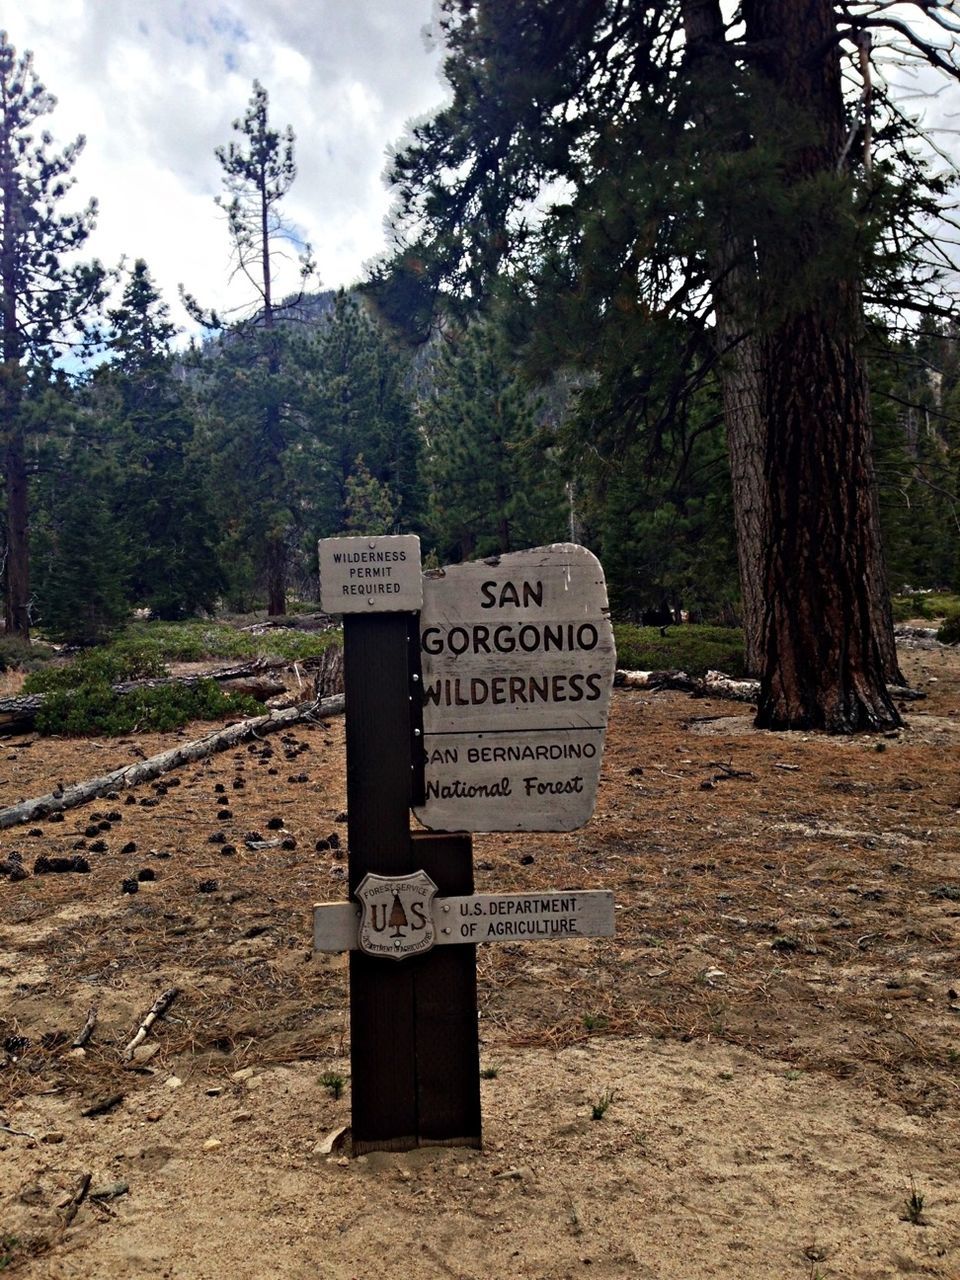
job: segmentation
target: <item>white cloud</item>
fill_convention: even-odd
[[[426,50],[421,30],[431,17],[431,0],[316,0],[311,6],[287,0],[35,0],[7,19],[8,37],[19,51],[33,49],[38,77],[59,101],[46,123],[60,144],[83,132],[88,143],[75,168],[77,204],[96,196],[100,206],[99,224],[87,248],[109,264],[144,257],[178,318],[177,287],[181,282],[204,303],[223,309],[241,300],[242,289],[229,287],[229,243],[214,197],[223,187],[214,148],[231,140],[231,123],[245,112],[255,78],[269,91],[271,125],[295,129],[298,178],[285,204],[286,217],[313,243],[324,287],[352,283],[383,246],[382,222],[391,200],[381,180],[386,149],[403,134],[406,121],[435,107],[444,97],[436,53]]]
[[[285,214],[312,243],[325,287],[350,284],[384,245],[383,220],[391,201],[381,179],[387,149],[404,135],[407,121],[427,115],[445,98],[437,50],[427,51],[422,30],[431,19],[434,0],[175,0],[32,0],[7,16],[9,37],[18,50],[33,49],[38,77],[60,100],[49,126],[62,143],[84,132],[88,144],[76,167],[78,205],[95,195],[102,211],[90,249],[108,263],[144,256],[178,317],[177,286],[181,282],[204,303],[223,309],[240,299],[240,290],[228,288],[229,247],[214,197],[223,187],[214,148],[231,140],[231,122],[244,114],[255,77],[269,90],[271,124],[295,129],[299,175],[286,203]],[[938,98],[921,103],[932,126],[954,131],[960,124],[957,86]],[[937,135],[945,150],[956,151],[956,133]]]

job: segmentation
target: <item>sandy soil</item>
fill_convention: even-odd
[[[484,1151],[432,1150],[355,1158],[324,1141],[349,1119],[349,1083],[339,1099],[332,1081],[349,1075],[345,960],[311,955],[310,905],[343,896],[344,849],[315,850],[316,840],[344,834],[343,723],[306,727],[213,759],[157,784],[0,836],[0,857],[84,852],[92,871],[0,883],[0,1272],[48,1278],[368,1277],[655,1277],[659,1280],[960,1276],[960,651],[907,650],[904,665],[929,698],[905,708],[909,727],[894,736],[840,740],[801,734],[756,734],[738,705],[668,693],[616,692],[597,815],[576,834],[477,837],[478,889],[614,888],[619,910],[617,939],[487,947],[479,953]],[[175,743],[173,735],[106,741],[11,739],[0,744],[0,806],[93,775]],[[121,1052],[154,999],[172,985],[183,989],[130,1070]],[[289,847],[247,848],[246,834],[273,835],[272,817]],[[84,1051],[69,1047],[95,1005],[98,1024]],[[143,869],[156,875],[133,896],[120,893],[121,881]],[[71,1220],[70,1198],[90,1174],[88,1192]],[[114,1106],[92,1117],[82,1111],[119,1094]]]

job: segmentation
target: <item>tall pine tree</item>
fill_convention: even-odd
[[[460,560],[560,540],[564,535],[567,519],[566,501],[555,443],[539,426],[530,394],[519,378],[504,335],[492,321],[478,321],[447,336],[430,377],[431,386],[420,403],[420,415],[428,450],[427,472],[431,490],[429,529],[441,559]]]
[[[30,52],[18,57],[5,32],[0,32],[0,321],[2,348],[0,371],[0,434],[5,482],[4,630],[26,639],[30,629],[30,540],[28,424],[24,406],[25,389],[31,380],[43,383],[66,342],[91,338],[88,324],[102,302],[105,274],[99,263],[66,265],[64,259],[83,246],[94,225],[95,203],[78,212],[65,212],[61,205],[72,184],[71,171],[84,143],[83,137],[57,153],[47,132],[35,132],[36,121],[53,111],[55,100],[35,76]]]
[[[124,468],[124,483],[117,507],[118,530],[127,545],[130,565],[128,589],[132,600],[164,619],[181,618],[202,609],[211,610],[224,583],[216,552],[217,534],[206,491],[208,478],[194,441],[195,424],[184,383],[175,373],[170,345],[175,333],[167,307],[155,287],[145,262],[137,259],[127,281],[120,305],[108,313],[110,325],[107,343],[115,358],[95,374],[92,391],[99,415],[109,429]]]
[[[256,80],[246,114],[232,123],[236,138],[215,151],[223,172],[226,196],[217,200],[225,213],[232,246],[234,275],[244,278],[252,288],[254,301],[247,317],[230,326],[221,348],[228,362],[214,394],[233,426],[248,437],[235,452],[235,462],[249,470],[240,485],[252,507],[250,527],[258,544],[255,552],[265,575],[269,615],[285,614],[288,551],[292,535],[289,499],[283,488],[283,455],[291,447],[285,398],[290,384],[284,376],[283,361],[287,347],[281,323],[295,310],[295,301],[276,298],[278,261],[286,244],[294,243],[299,253],[301,283],[314,271],[310,251],[284,219],[281,207],[295,180],[294,133],[289,126],[281,133],[269,126],[267,91]],[[251,394],[243,396],[246,413],[233,414],[225,401],[244,384]],[[185,298],[195,315],[201,314],[193,299]],[[219,324],[217,316],[204,318]]]
[[[345,528],[349,506],[348,485],[357,470],[358,456],[374,481],[392,496],[394,533],[420,529],[425,501],[421,473],[422,442],[411,412],[404,359],[389,344],[380,326],[370,317],[365,306],[352,295],[341,291],[335,299],[333,313],[317,332],[305,360],[311,376],[302,440],[303,480],[312,492],[302,494],[303,510],[313,509],[315,525],[310,534],[333,534]]]
[[[441,0],[440,14],[453,100],[436,118],[418,128],[391,168],[400,201],[395,230],[402,249],[383,289],[387,308],[413,307],[423,323],[418,296],[475,305],[506,280],[536,304],[536,342],[558,361],[592,367],[642,396],[651,371],[636,364],[633,353],[654,351],[677,372],[676,387],[714,369],[723,388],[745,596],[761,604],[746,616],[763,683],[758,724],[818,726],[841,732],[899,723],[884,681],[898,673],[879,537],[862,343],[863,287],[929,286],[933,274],[919,226],[944,192],[908,149],[909,123],[880,90],[870,91],[869,37],[899,20],[885,4],[819,1],[799,8],[786,0],[742,4],[738,24],[725,24],[718,0],[676,0],[657,6],[624,5],[611,0]],[[916,50],[948,74],[960,75],[960,58],[916,37]],[[843,65],[860,81],[857,96],[843,97]],[[935,6],[917,4],[932,21],[951,27]],[[609,358],[599,369],[591,361],[602,343]]]

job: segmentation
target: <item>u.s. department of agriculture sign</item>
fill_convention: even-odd
[[[414,812],[428,829],[452,831],[572,830],[586,823],[594,808],[616,655],[602,569],[595,556],[579,545],[560,544],[449,567],[424,576],[421,633],[426,802]]]
[[[424,953],[434,946],[525,941],[560,941],[583,937],[612,937],[615,932],[615,908],[613,892],[601,890],[548,890],[540,893],[463,895],[435,898],[433,883],[422,870],[408,877],[365,877],[356,891],[360,906],[345,902],[317,904],[314,913],[314,949],[319,952],[338,952],[356,949],[397,960]]]

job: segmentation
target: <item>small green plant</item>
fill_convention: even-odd
[[[911,1193],[905,1203],[904,1212],[901,1216],[901,1220],[908,1222],[916,1226],[923,1226],[928,1225],[923,1217],[923,1212],[925,1201],[924,1195],[917,1188],[912,1175],[910,1181]]]
[[[30,693],[52,693],[72,691],[92,685],[109,685],[126,681],[164,677],[167,673],[165,664],[157,654],[139,646],[126,649],[114,647],[99,647],[85,651],[69,664],[53,666],[33,673],[25,680],[24,691]]]
[[[194,621],[180,623],[140,622],[132,623],[110,643],[85,650],[74,662],[57,665],[51,679],[31,685],[30,692],[47,692],[55,688],[71,688],[86,682],[94,673],[109,683],[165,675],[167,663],[212,660],[243,660],[269,656],[297,661],[318,656],[328,648],[343,642],[338,629],[316,632],[276,629],[260,634],[240,630],[224,622]],[[32,645],[29,651],[42,650],[41,646]]]
[[[320,1077],[320,1082],[328,1091],[332,1097],[336,1100],[340,1099],[344,1092],[347,1082],[346,1077],[336,1072],[330,1071],[326,1071]]]
[[[33,672],[56,657],[55,651],[44,645],[22,640],[13,636],[0,636],[0,672],[11,670]]]
[[[960,597],[955,593],[939,591],[928,591],[895,596],[893,602],[894,622],[905,622],[913,619],[917,619],[929,622],[956,614],[960,616]]]
[[[310,631],[272,629],[262,634],[241,630],[227,622],[193,620],[178,623],[156,622],[134,622],[109,646],[112,651],[124,651],[137,648],[151,650],[164,661],[196,661],[208,659],[239,659],[272,656],[296,660],[317,656],[332,644],[341,644],[340,630]]]
[[[604,1030],[608,1025],[608,1019],[605,1015],[588,1013],[583,1016],[582,1021],[584,1028],[588,1031]]]
[[[0,1270],[6,1269],[14,1260],[14,1252],[20,1244],[19,1238],[11,1234],[4,1232],[0,1232]]]
[[[601,1120],[615,1100],[615,1094],[613,1090],[606,1090],[600,1096],[595,1103],[592,1104],[591,1113],[592,1120],[597,1121]]]
[[[960,609],[949,613],[946,617],[936,633],[936,639],[943,644],[960,644]]]
[[[480,1072],[481,1079],[488,1080],[496,1079],[499,1074],[499,1067],[495,1065],[492,1065],[487,1067],[482,1068]]]

